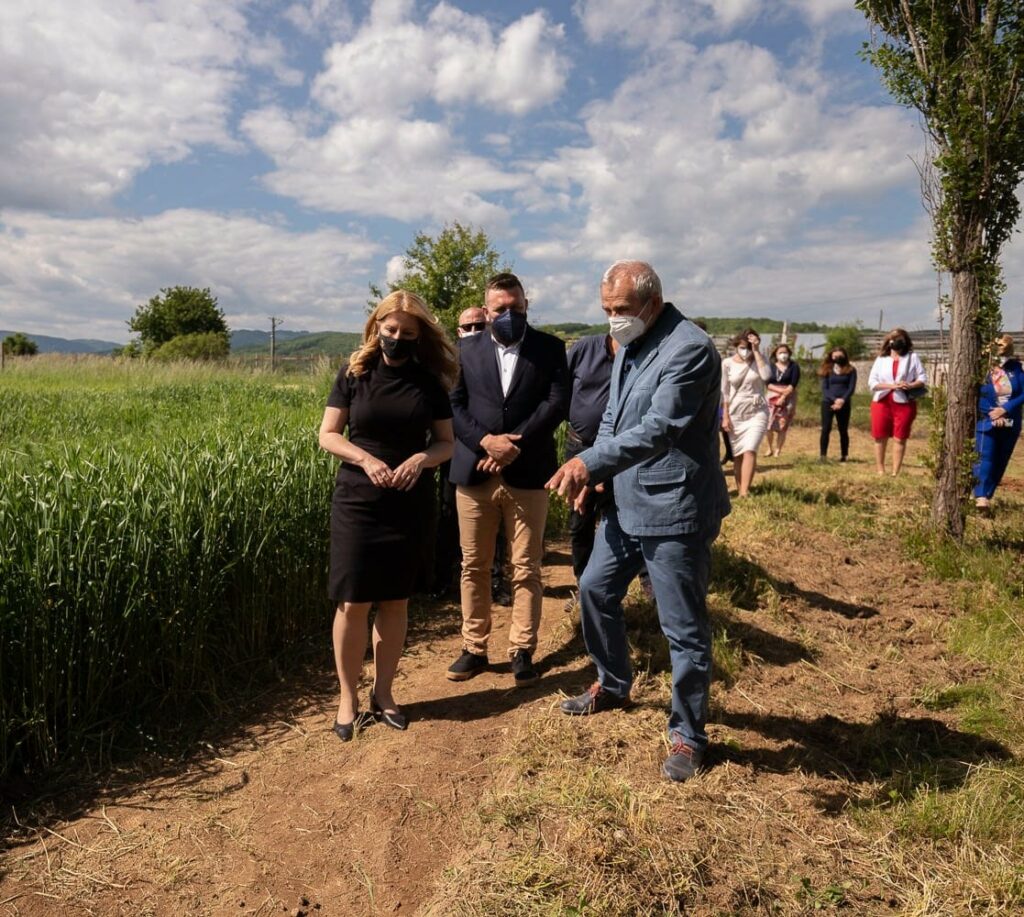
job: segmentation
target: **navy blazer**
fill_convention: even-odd
[[[541,489],[558,467],[554,433],[568,413],[569,393],[567,360],[564,341],[528,326],[520,345],[518,358],[507,396],[503,394],[493,337],[487,332],[463,339],[460,348],[460,371],[458,381],[450,396],[453,413],[455,444],[449,480],[454,484],[469,485],[481,483],[490,477],[476,469],[477,463],[487,455],[479,442],[487,434],[516,433],[523,437],[516,444],[522,453],[502,471],[502,479],[512,487]]]
[[[615,510],[621,530],[632,536],[666,536],[693,533],[717,533],[721,520],[731,509],[719,458],[719,423],[721,359],[708,335],[684,317],[671,303],[666,303],[654,326],[634,344],[619,349],[613,365],[610,398],[594,445],[579,455],[595,484],[612,479]],[[629,349],[635,365],[623,380],[623,365]]]

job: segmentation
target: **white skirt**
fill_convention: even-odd
[[[763,411],[755,414],[748,418],[741,419],[731,418],[731,429],[729,433],[730,443],[733,454],[737,456],[747,452],[757,453],[768,428],[769,416],[768,411]]]

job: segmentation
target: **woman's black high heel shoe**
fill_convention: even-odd
[[[333,732],[338,736],[341,741],[346,742],[351,741],[354,737],[356,730],[361,730],[375,722],[375,718],[366,712],[357,712],[353,721],[343,724],[335,721],[333,727]]]
[[[376,700],[375,696],[371,694],[370,702],[372,714],[380,721],[391,728],[402,731],[408,729],[408,720],[406,716],[399,712],[390,713],[383,710]]]

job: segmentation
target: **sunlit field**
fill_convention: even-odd
[[[330,377],[324,373],[279,383],[270,377],[188,366],[161,367],[96,359],[19,361],[0,377],[0,602],[0,773],[50,764],[88,742],[93,751],[145,738],[152,719],[210,707],[225,687],[273,671],[277,652],[325,621],[326,525],[332,479],[331,462],[316,446],[316,429]]]

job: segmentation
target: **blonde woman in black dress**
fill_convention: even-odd
[[[372,604],[377,608],[373,631],[374,679],[370,700],[371,714],[394,729],[406,729],[407,723],[392,695],[392,684],[404,646],[408,599],[417,577],[431,498],[431,480],[423,472],[451,458],[453,447],[452,414],[447,393],[457,373],[455,350],[420,297],[401,289],[390,294],[374,310],[365,325],[363,344],[340,370],[327,403],[319,434],[319,446],[342,460],[332,501],[329,593],[337,605],[333,628],[334,651],[340,687],[340,700],[333,731],[345,742],[352,738],[362,718],[357,690],[368,636],[368,617]]]

